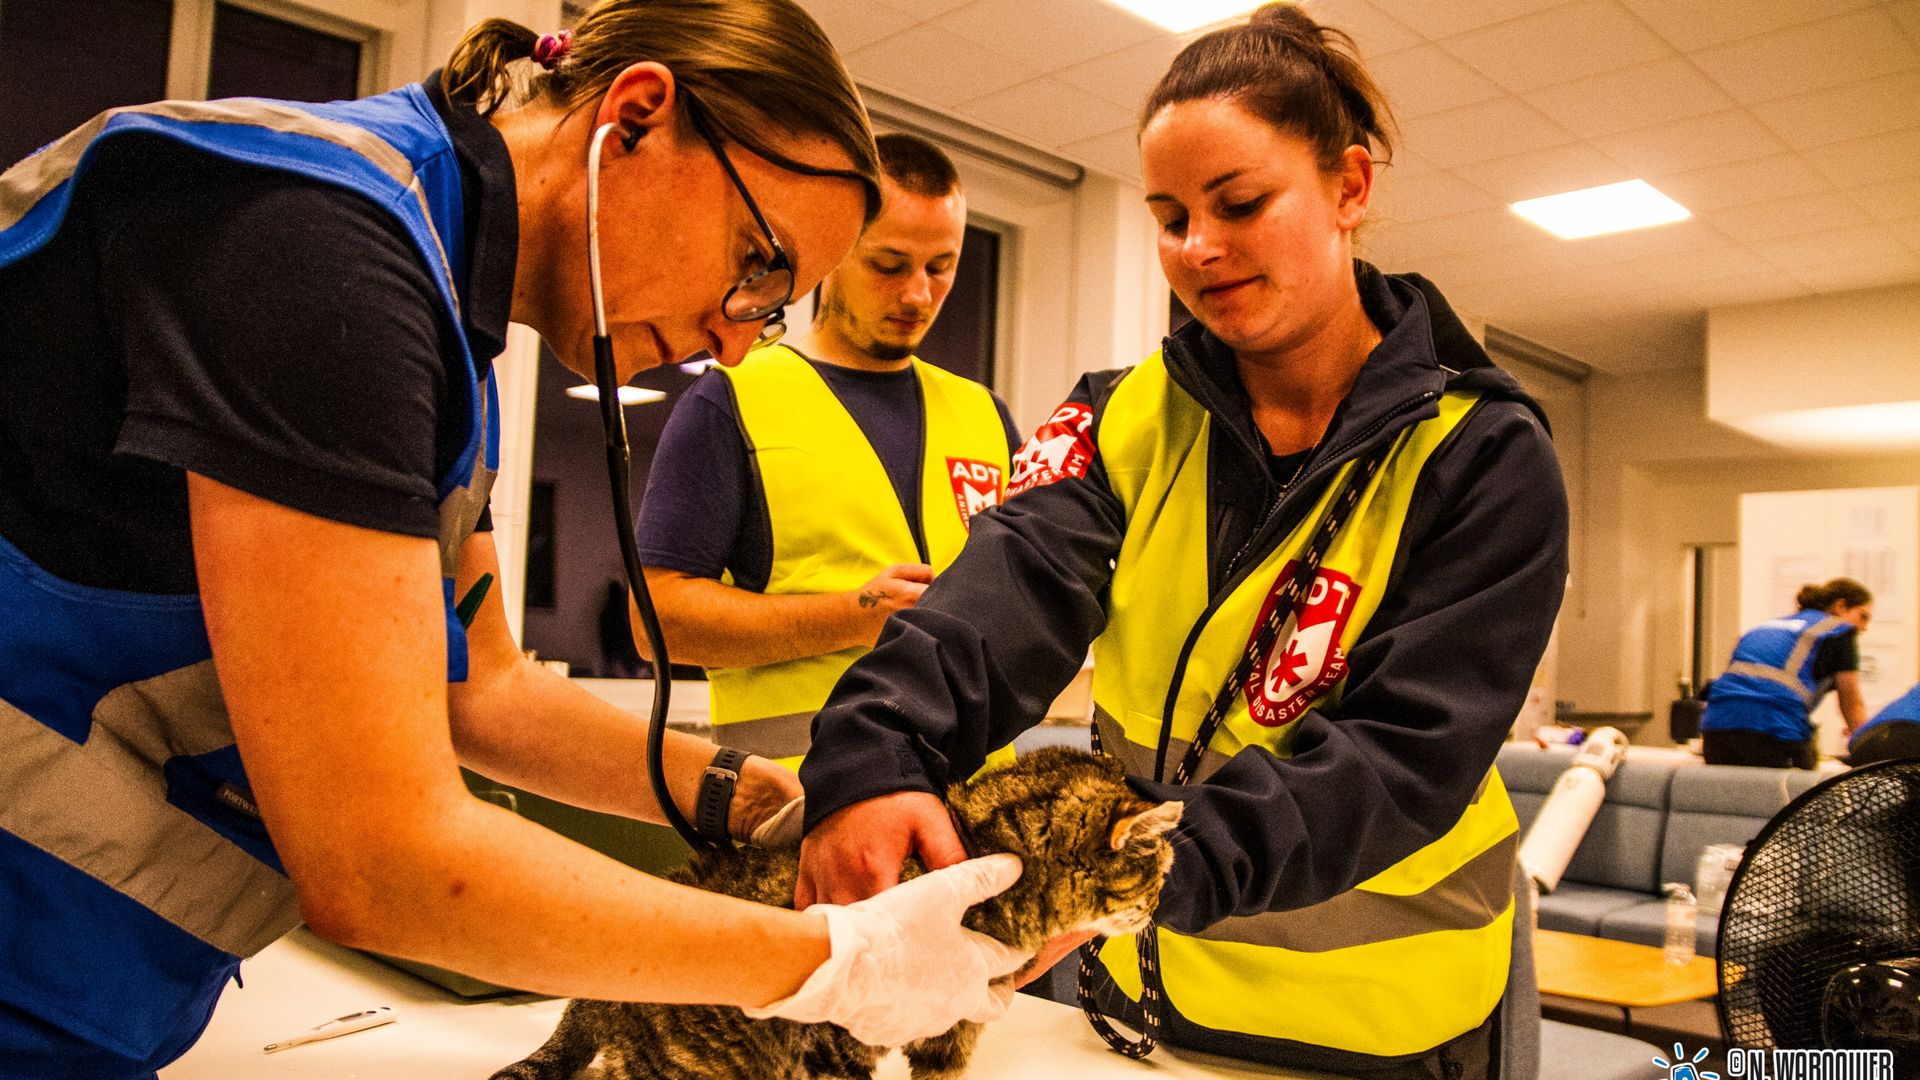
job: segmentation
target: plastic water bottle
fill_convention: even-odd
[[[1668,883],[1664,887],[1668,894],[1664,946],[1665,961],[1670,964],[1684,965],[1693,960],[1696,954],[1696,925],[1698,906],[1692,889],[1682,883]]]

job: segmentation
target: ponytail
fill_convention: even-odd
[[[1822,584],[1805,584],[1797,593],[1795,602],[1801,610],[1827,611],[1838,603],[1844,602],[1850,607],[1860,607],[1872,602],[1872,594],[1864,585],[1855,579],[1839,577]]]
[[[790,170],[859,179],[867,189],[869,221],[878,208],[880,166],[868,116],[852,79],[821,27],[793,0],[599,0],[576,22],[569,39],[543,51],[541,35],[508,19],[488,18],[468,31],[444,66],[440,83],[450,100],[471,104],[485,117],[525,92],[574,110],[600,100],[621,72],[636,62],[654,61],[669,69],[680,86],[697,99],[720,136]],[[828,139],[853,161],[852,172],[811,170],[778,154],[764,136],[769,133]],[[516,75],[529,79],[524,88],[517,85]]]
[[[510,95],[513,83],[509,65],[516,61],[532,59],[540,35],[510,19],[487,18],[467,31],[444,66],[441,75],[441,85],[449,100],[474,103],[483,117],[491,116]]]

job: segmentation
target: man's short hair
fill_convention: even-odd
[[[949,156],[930,141],[914,135],[902,133],[885,133],[876,138],[883,175],[910,193],[928,197],[944,197],[961,187],[958,172]]]

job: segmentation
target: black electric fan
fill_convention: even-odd
[[[1920,758],[1874,764],[1839,775],[1812,788],[1780,812],[1751,843],[1729,887],[1720,922],[1718,951],[1719,1017],[1728,1046],[1752,1049],[1892,1049],[1900,1078],[1920,1077],[1920,906]]]

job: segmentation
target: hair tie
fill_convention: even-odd
[[[564,29],[554,34],[545,34],[538,39],[531,58],[547,70],[555,68],[568,54],[572,45],[573,33],[570,29]]]

